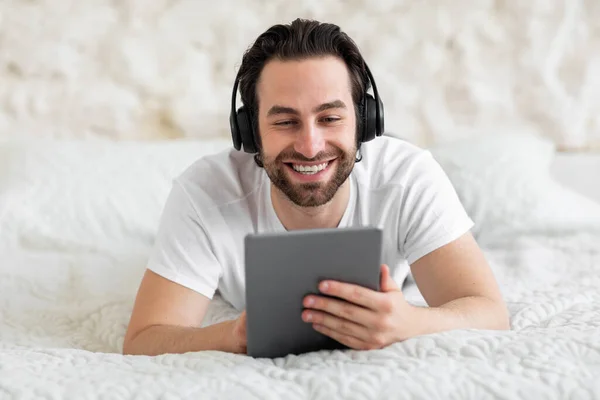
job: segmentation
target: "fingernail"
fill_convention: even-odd
[[[306,306],[310,306],[314,305],[314,299],[312,298],[308,298],[306,301]]]
[[[327,291],[329,288],[329,284],[326,282],[325,282],[321,284],[321,290],[323,291]]]
[[[312,321],[312,315],[311,313],[307,313],[305,319],[306,317],[306,321]]]

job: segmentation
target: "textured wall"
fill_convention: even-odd
[[[232,81],[244,50],[258,34],[276,22],[288,22],[300,15],[339,23],[359,44],[376,77],[386,107],[387,129],[422,144],[469,135],[533,129],[541,131],[566,147],[600,146],[600,0],[490,0],[305,1],[262,0],[230,1],[176,0],[0,0],[0,135],[30,134],[64,136],[102,135],[119,138],[144,138],[229,135],[227,115]]]

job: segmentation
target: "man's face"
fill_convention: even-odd
[[[259,130],[262,144],[261,155],[265,170],[271,181],[294,203],[303,207],[314,207],[328,203],[351,173],[355,162],[356,150],[356,119],[348,70],[343,61],[335,57],[326,57],[292,61],[272,60],[265,65],[257,85]]]

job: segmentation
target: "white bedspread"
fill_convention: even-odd
[[[145,260],[145,252],[116,254],[38,253],[16,250],[3,252],[0,261],[0,398],[125,399],[229,398],[234,399],[328,399],[333,398],[366,399],[382,398],[449,399],[544,399],[563,398],[584,399],[600,397],[600,234],[581,233],[567,236],[544,236],[526,235],[490,245],[485,250],[503,289],[512,317],[512,330],[508,332],[476,331],[455,331],[415,338],[382,350],[366,352],[342,351],[315,353],[270,360],[216,352],[204,352],[153,357],[120,355],[122,341]],[[217,299],[205,323],[234,317],[236,312]],[[418,301],[413,287],[406,290],[408,297]]]

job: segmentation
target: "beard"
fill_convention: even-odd
[[[355,163],[356,147],[352,151],[346,152],[339,148],[335,148],[326,152],[320,152],[314,158],[309,159],[291,149],[282,151],[275,159],[265,158],[261,150],[259,156],[262,161],[265,170],[272,183],[295,204],[301,207],[317,207],[329,203],[335,195],[342,184],[346,181],[353,169]],[[333,174],[329,180],[320,182],[296,183],[290,179],[288,168],[281,160],[292,160],[299,163],[304,162],[315,162],[327,160],[335,157],[335,162]]]

